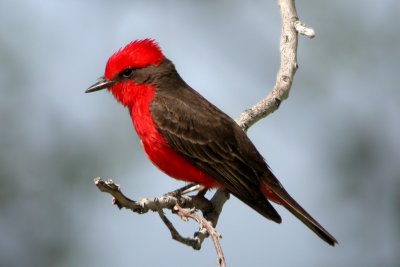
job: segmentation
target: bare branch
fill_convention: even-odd
[[[213,196],[210,201],[212,205],[213,209],[211,211],[204,214],[205,218],[212,223],[213,226],[216,227],[220,215],[222,211],[224,205],[227,200],[229,199],[230,195],[227,191],[218,190],[217,191]]]
[[[243,129],[245,131],[255,123],[278,109],[282,101],[288,97],[295,73],[298,67],[297,60],[298,31],[310,37],[316,35],[309,32],[313,29],[307,27],[298,20],[297,14],[293,0],[279,0],[278,5],[280,6],[281,24],[280,51],[280,66],[277,75],[275,85],[271,92],[263,99],[252,107],[244,111],[236,121]],[[298,30],[294,27],[296,23]]]
[[[213,225],[203,217],[199,216],[192,211],[194,210],[189,210],[182,209],[178,204],[175,208],[180,216],[184,218],[190,218],[194,220],[199,224],[200,228],[199,232],[195,235],[198,237],[199,233],[204,229],[207,233],[207,234],[211,236],[218,256],[217,260],[218,264],[222,267],[226,266],[224,257],[221,246],[220,245],[219,240],[222,236],[218,233],[217,233]]]
[[[203,242],[205,238],[209,237],[209,233],[205,227],[200,227],[199,231],[194,234],[194,238],[184,237],[181,235],[179,233],[170,221],[166,216],[162,210],[158,211],[160,217],[169,230],[173,239],[181,243],[191,247],[196,250],[200,250]],[[181,218],[185,221],[187,221],[186,216],[181,216]],[[175,206],[174,211],[176,208],[179,205]],[[191,211],[193,214],[193,209]]]
[[[158,213],[160,217],[164,223],[170,231],[172,238],[177,241],[191,247],[196,250],[200,250],[201,249],[201,245],[204,239],[202,240],[196,236],[195,238],[188,238],[182,237],[170,221],[165,215],[162,209]]]
[[[97,178],[93,181],[100,191],[108,193],[113,196],[113,204],[117,205],[120,209],[123,208],[129,209],[134,212],[140,214],[147,213],[149,210],[154,211],[159,211],[163,209],[168,209],[172,210],[177,205],[178,205],[184,208],[194,208],[199,209],[203,211],[207,211],[212,209],[212,203],[208,200],[202,196],[196,196],[175,195],[167,194],[159,198],[144,198],[140,200],[136,201],[132,200],[124,195],[120,190],[120,186],[116,184],[111,180],[105,181],[99,178]]]
[[[94,181],[100,191],[108,193],[113,196],[113,204],[117,205],[120,209],[125,208],[140,214],[146,213],[150,210],[157,211],[160,217],[171,233],[172,238],[177,241],[189,246],[197,250],[201,249],[202,243],[206,237],[211,236],[218,255],[218,262],[220,266],[225,266],[225,260],[219,242],[220,235],[215,230],[215,226],[222,210],[222,206],[226,200],[219,199],[228,193],[222,192],[216,193],[210,202],[201,195],[190,196],[180,195],[176,195],[169,193],[159,198],[145,198],[138,201],[131,200],[122,193],[119,185],[115,184],[112,180],[105,181],[97,177]],[[195,233],[195,238],[183,238],[165,215],[162,209],[169,209],[181,216],[181,219],[190,218],[196,221],[199,225],[199,231]],[[195,213],[195,209],[199,209],[203,212],[204,218]],[[190,189],[193,185],[186,186],[182,189]],[[182,207],[190,209],[185,211]],[[204,217],[212,219],[207,220]]]

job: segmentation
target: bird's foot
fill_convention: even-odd
[[[196,183],[190,183],[183,187],[167,193],[164,195],[169,196],[176,196],[174,197],[185,195],[192,192],[197,191],[203,190],[205,188],[200,185]]]

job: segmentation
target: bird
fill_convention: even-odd
[[[326,230],[304,209],[291,197],[273,173],[261,154],[246,134],[233,119],[189,86],[178,73],[174,65],[163,53],[158,43],[153,39],[148,38],[133,41],[111,55],[107,61],[103,77],[84,92],[89,93],[106,89],[114,96],[117,101],[127,108],[143,149],[149,160],[160,170],[172,178],[201,185],[208,189],[215,188],[229,192],[267,219],[281,224],[282,219],[271,203],[279,204],[288,210],[324,241],[333,246],[339,242]]]

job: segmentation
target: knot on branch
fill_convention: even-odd
[[[295,20],[293,24],[294,26],[294,27],[298,33],[307,37],[311,39],[315,37],[315,32],[313,28],[306,26],[307,25],[299,20]]]

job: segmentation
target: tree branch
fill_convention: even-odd
[[[160,217],[171,233],[172,238],[197,250],[201,248],[202,243],[206,237],[211,236],[218,255],[218,264],[225,267],[225,262],[219,242],[220,236],[215,230],[220,215],[224,204],[229,198],[229,193],[219,190],[218,189],[210,201],[204,197],[204,193],[201,190],[197,195],[189,196],[181,192],[193,190],[187,186],[180,190],[165,195],[159,198],[146,198],[136,201],[129,199],[121,192],[120,187],[110,180],[106,181],[96,178],[95,183],[100,191],[110,193],[113,197],[113,203],[119,207],[129,209],[137,213],[142,214],[150,211],[157,211]],[[311,38],[315,37],[315,33],[313,29],[308,27],[298,19],[296,10],[294,0],[278,0],[278,4],[280,8],[281,24],[280,51],[280,66],[277,73],[275,84],[271,92],[263,99],[252,107],[243,112],[236,121],[241,128],[246,132],[256,122],[272,113],[279,108],[282,101],[288,98],[295,73],[298,67],[297,60],[297,55],[298,33]],[[190,218],[196,221],[199,225],[199,231],[195,233],[194,238],[183,238],[165,215],[162,209],[168,209],[177,214],[183,219]],[[202,212],[203,218],[195,213],[196,208]]]
[[[220,266],[226,266],[225,261],[221,247],[219,243],[220,235],[216,232],[215,228],[224,203],[229,197],[228,193],[221,191],[217,192],[211,200],[207,200],[202,193],[192,196],[186,196],[182,194],[175,194],[175,191],[167,194],[159,198],[144,198],[138,201],[135,201],[125,196],[122,192],[119,185],[115,184],[112,180],[105,181],[97,177],[94,182],[100,191],[108,193],[113,196],[113,204],[120,208],[125,208],[142,215],[150,210],[157,211],[160,217],[169,230],[173,239],[191,247],[196,250],[200,250],[202,243],[206,237],[211,236],[218,256],[217,261]],[[168,209],[177,214],[185,221],[190,218],[196,221],[199,225],[199,231],[195,233],[194,238],[188,238],[182,237],[170,221],[164,214],[163,209]],[[195,213],[196,208],[201,210],[204,217],[200,216]],[[190,186],[184,186],[182,190],[190,189]]]
[[[121,191],[119,185],[110,180],[105,181],[100,178],[95,178],[94,181],[95,184],[100,191],[108,193],[113,196],[113,204],[118,206],[121,210],[123,208],[128,209],[136,213],[141,214],[147,213],[149,210],[154,211],[159,211],[164,209],[168,209],[173,210],[176,205],[178,205],[183,208],[191,209],[195,208],[200,210],[206,212],[212,209],[212,202],[208,200],[201,195],[188,196],[184,195],[175,195],[167,194],[162,196],[158,198],[144,198],[140,200],[135,201],[125,196]]]
[[[261,119],[264,118],[278,109],[282,101],[288,98],[295,73],[298,67],[297,60],[297,55],[298,33],[299,32],[312,38],[316,35],[311,28],[308,28],[298,20],[297,14],[294,2],[293,0],[279,0],[278,4],[280,8],[281,22],[280,53],[280,66],[276,78],[275,84],[271,92],[263,99],[252,107],[244,111],[236,121],[242,128],[245,131],[255,123]],[[298,28],[294,28],[296,24]]]
[[[177,241],[191,247],[196,250],[200,250],[204,238],[202,239],[195,235],[195,238],[188,238],[182,237],[170,221],[165,215],[162,209],[158,212],[160,217],[164,223],[170,231],[172,238]]]
[[[193,212],[195,211],[193,210],[186,210],[177,205],[175,208],[177,211],[179,216],[185,220],[185,218],[190,218],[194,220],[199,224],[200,228],[199,232],[195,233],[195,238],[201,239],[201,243],[203,241],[206,236],[202,233],[203,238],[200,237],[200,234],[205,231],[207,234],[211,236],[218,256],[217,260],[218,264],[222,267],[226,267],[225,260],[223,254],[222,249],[220,245],[219,240],[221,237],[221,235],[217,233],[214,226],[207,220],[203,217],[199,216]]]

